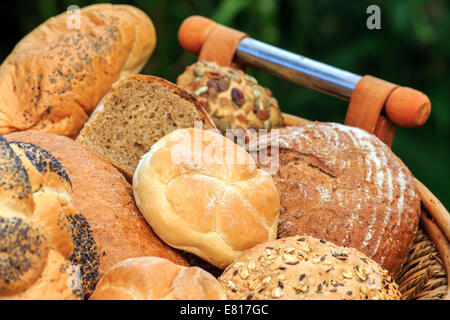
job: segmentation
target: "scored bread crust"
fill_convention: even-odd
[[[144,12],[131,6],[124,5],[98,4],[82,8],[79,13],[79,27],[71,28],[71,19],[77,19],[77,12],[65,12],[46,21],[22,39],[16,46],[0,67],[0,134],[7,134],[12,132],[33,129],[75,137],[90,114],[115,81],[126,74],[139,72],[144,66],[154,49],[156,41],[156,33],[152,22]]]
[[[118,263],[111,268],[98,283],[96,290],[89,300],[154,300],[158,299],[171,300],[225,300],[225,295],[223,290],[217,279],[207,272],[197,267],[185,267],[177,265],[165,259],[154,257],[139,257],[125,260]]]
[[[115,263],[128,258],[140,256],[160,256],[181,265],[188,265],[184,258],[177,252],[163,243],[153,232],[137,208],[131,194],[132,190],[130,185],[119,171],[109,163],[98,157],[95,153],[69,138],[58,135],[36,131],[23,131],[4,136],[10,141],[19,141],[30,142],[48,150],[60,161],[71,177],[73,189],[73,206],[84,214],[91,227],[98,249],[100,256],[99,275],[101,276],[111,268]]]
[[[293,127],[286,127],[278,130],[279,158],[279,170],[272,175],[279,191],[282,207],[278,232],[280,238],[299,234],[317,237],[333,242],[338,245],[356,248],[378,262],[394,276],[399,271],[408,253],[418,226],[420,211],[420,199],[416,191],[413,175],[398,157],[378,138],[360,129],[333,123],[319,123],[315,122]],[[253,151],[273,144],[277,135],[267,135],[258,141],[259,145],[249,146]],[[264,167],[259,156],[259,166]]]
[[[226,269],[219,279],[226,291],[227,299],[234,300],[376,300],[399,300],[401,296],[397,285],[387,271],[374,261],[354,248],[347,248],[338,246],[330,242],[312,237],[299,235],[275,240],[260,244],[246,251]]]
[[[276,236],[280,204],[276,188],[269,174],[257,168],[251,156],[242,148],[217,132],[190,128],[176,130],[159,140],[141,159],[133,177],[134,196],[137,204],[146,219],[160,237],[169,245],[196,255],[217,267],[223,269],[245,250],[259,243],[274,239]]]
[[[110,91],[85,125],[76,139],[79,142],[95,151],[114,165],[131,181],[136,167],[141,156],[150,149],[151,145],[168,133],[172,130],[179,128],[194,127],[194,123],[192,121],[177,119],[178,125],[165,132],[161,132],[161,123],[158,123],[154,128],[150,124],[142,125],[137,122],[143,119],[133,119],[131,123],[127,122],[128,127],[116,127],[109,121],[104,121],[109,117],[114,117],[114,120],[119,123],[127,121],[126,108],[132,108],[135,103],[130,100],[145,97],[148,92],[139,92],[147,90],[160,87],[174,94],[183,101],[187,101],[189,106],[186,110],[182,110],[187,120],[191,116],[202,122],[202,129],[216,129],[215,124],[208,114],[193,96],[189,92],[167,80],[154,76],[135,74],[123,77],[115,83]],[[133,151],[125,150],[117,150],[119,155],[127,160],[119,159],[112,155],[111,147],[106,145],[105,140],[109,141],[114,140],[115,135],[135,135],[137,130],[141,130],[147,132],[149,136],[143,139],[137,136],[133,136],[133,141],[125,147],[130,149],[133,148]],[[133,84],[143,86],[138,90],[133,90],[131,94],[136,98],[131,97],[126,90]],[[161,106],[154,106],[154,109],[149,107],[144,112],[157,114],[162,112],[155,110]],[[116,105],[124,104],[125,110],[115,111]],[[127,105],[123,103],[126,94],[129,102]],[[182,106],[180,102],[180,106],[170,105],[172,110]],[[138,144],[141,148],[134,148],[132,144]],[[122,133],[122,130],[128,130],[130,131]],[[161,119],[161,122],[168,121],[165,119]],[[162,96],[163,102],[166,97]],[[138,103],[143,103],[141,99]]]

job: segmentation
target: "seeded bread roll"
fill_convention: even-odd
[[[133,179],[133,189],[137,205],[148,222],[163,241],[171,246],[194,254],[219,268],[223,269],[243,251],[259,243],[275,239],[280,205],[276,188],[269,174],[256,168],[254,161],[246,151],[216,131],[210,131],[190,128],[176,130],[158,141],[141,159]]]
[[[325,239],[338,245],[356,248],[377,262],[395,276],[407,256],[418,226],[420,211],[420,199],[416,191],[414,177],[398,157],[382,142],[375,136],[357,128],[331,123],[310,123],[295,127],[288,127],[277,130],[278,138],[271,134],[259,138],[258,146],[254,145],[249,148],[265,153],[269,149],[268,163],[264,164],[259,156],[259,166],[263,167],[279,161],[279,170],[272,170],[272,175],[279,191],[282,207],[278,232],[278,238],[296,235],[307,235]],[[270,145],[279,145],[279,153],[270,154]]]
[[[124,5],[98,4],[83,8],[79,11],[65,12],[46,21],[21,40],[0,67],[0,133],[4,134],[31,129],[55,133],[75,137],[90,114],[115,81],[124,75],[139,72],[144,66],[154,49],[156,41],[156,33],[152,22],[144,12],[131,6]]]
[[[72,207],[72,190],[71,181],[67,172],[49,152],[37,146],[27,143],[9,143],[0,135],[0,285],[0,299],[79,299],[89,295],[93,290],[98,279],[98,271],[99,255],[92,231],[84,216]]]
[[[280,127],[283,125],[283,119],[276,100],[269,89],[260,86],[255,78],[246,74],[241,70],[229,67],[220,66],[215,63],[206,61],[199,61],[188,67],[177,79],[177,84],[194,94],[200,102],[212,117],[217,127],[224,133],[226,129],[268,129]]]
[[[73,206],[85,216],[91,227],[100,255],[100,261],[98,271],[100,277],[118,262],[129,258],[143,256],[156,256],[164,258],[181,265],[188,265],[185,259],[177,252],[163,243],[154,233],[137,208],[133,199],[131,186],[117,169],[109,163],[99,157],[92,151],[69,138],[63,136],[36,131],[25,131],[4,136],[10,141],[24,141],[38,145],[50,151],[67,170],[72,180],[73,192]]]
[[[279,299],[288,300],[400,300],[400,295],[398,287],[386,271],[374,261],[355,249],[340,247],[330,242],[307,236],[294,236],[260,244],[245,252],[229,266],[218,279],[226,290],[227,299],[234,300],[275,300]]]
[[[189,128],[194,126],[196,122],[205,129],[215,128],[213,121],[195,99],[185,90],[164,79],[152,76],[140,75],[131,75],[123,78],[114,85],[112,92],[108,94],[85,125],[77,138],[80,143],[90,148],[117,167],[131,181],[132,177],[140,158],[148,151],[153,144],[165,135],[179,128]]]
[[[93,300],[157,300],[161,299],[168,300],[225,300],[225,295],[223,289],[215,277],[207,272],[197,267],[183,267],[175,264],[165,259],[154,257],[139,257],[125,260],[118,263],[100,280],[94,293],[90,299]]]

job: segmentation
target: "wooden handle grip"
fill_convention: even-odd
[[[389,119],[396,124],[408,128],[415,128],[423,125],[427,120],[431,111],[431,103],[428,97],[420,91],[407,87],[398,87],[390,94],[386,102],[384,110]]]
[[[207,18],[200,16],[192,16],[185,19],[181,25],[179,29],[178,35],[178,39],[180,44],[185,50],[194,54],[198,55],[209,33],[217,23]]]

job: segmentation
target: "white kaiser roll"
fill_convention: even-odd
[[[159,140],[141,159],[133,177],[133,190],[137,205],[148,222],[161,239],[171,246],[194,254],[223,270],[227,266],[245,250],[263,242],[276,239],[280,202],[274,182],[269,174],[257,168],[253,159],[244,149],[215,131],[208,131],[194,128],[176,130]]]

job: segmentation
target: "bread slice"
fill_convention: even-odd
[[[193,96],[185,90],[168,81],[158,77],[134,74],[124,77],[115,84],[109,94],[105,97],[104,101],[92,115],[81,131],[77,138],[80,143],[92,149],[112,163],[131,181],[135,170],[142,155],[149,151],[151,146],[161,138],[176,129],[194,127],[195,121],[201,121],[203,129],[216,129],[214,123],[205,110],[201,107]]]

